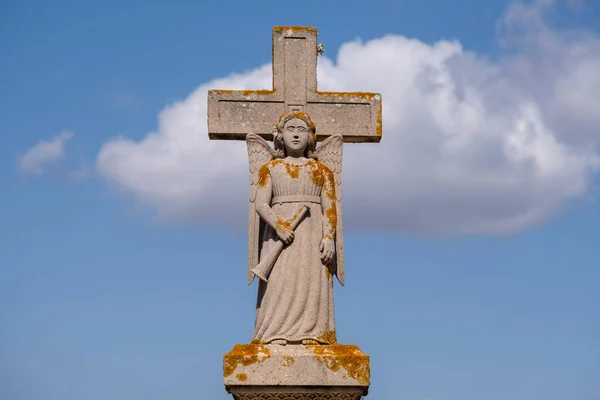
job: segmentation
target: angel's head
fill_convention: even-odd
[[[276,157],[282,158],[286,156],[302,156],[311,158],[315,158],[315,130],[315,126],[308,114],[301,112],[285,112],[280,117],[276,125],[276,132],[273,140],[276,154]]]

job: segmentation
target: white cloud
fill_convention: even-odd
[[[52,139],[47,141],[41,141],[26,151],[26,153],[18,159],[17,164],[19,170],[24,173],[35,175],[42,175],[50,167],[64,157],[65,151],[65,146],[67,141],[72,138],[73,132],[63,131]]]
[[[508,50],[495,62],[463,49],[457,41],[441,41],[432,45],[394,34],[364,43],[357,41],[342,45],[335,62],[321,57],[318,72],[320,90],[378,91],[382,93],[384,134],[380,144],[346,144],[344,167],[344,226],[351,230],[388,230],[439,234],[510,233],[538,224],[557,212],[564,203],[585,193],[591,176],[600,164],[596,150],[600,139],[600,54],[600,38],[589,32],[554,32],[545,25],[542,15],[550,3],[546,0],[527,6],[516,4],[510,7],[500,21],[502,43]],[[244,142],[208,141],[206,126],[207,89],[257,89],[271,87],[270,64],[260,68],[203,84],[183,100],[160,111],[157,128],[140,142],[120,137],[105,144],[98,154],[97,167],[106,180],[134,195],[137,200],[155,208],[163,217],[229,225],[243,230],[247,213],[248,173]]]

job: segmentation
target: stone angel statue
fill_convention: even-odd
[[[315,126],[308,114],[299,112],[285,112],[276,124],[273,149],[266,140],[255,134],[247,134],[250,175],[248,278],[249,285],[258,276],[259,282],[253,343],[296,344],[332,344],[337,342],[335,334],[333,296],[333,274],[344,285],[344,265],[341,208],[341,184],[343,136],[331,135],[316,149]]]

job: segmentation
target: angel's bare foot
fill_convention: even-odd
[[[302,344],[305,345],[318,345],[319,343],[318,341],[309,339],[310,340],[302,340]]]
[[[272,341],[271,340],[270,344],[283,345],[287,345],[287,340],[283,339],[276,339]]]

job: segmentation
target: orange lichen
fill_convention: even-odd
[[[300,214],[304,211],[305,207],[303,206],[298,210],[290,220],[292,224],[299,218]]]
[[[258,90],[245,90],[241,91],[241,92],[243,96],[260,95],[268,95],[273,94],[275,93],[275,89],[270,90],[266,89],[262,89]]]
[[[336,372],[343,368],[348,376],[354,379],[363,385],[369,385],[370,375],[369,357],[361,352],[357,346],[353,345],[334,345],[308,346],[316,356],[317,361],[326,365],[331,371]]]
[[[269,168],[268,164],[269,163],[265,164],[259,169],[258,184],[259,187],[264,188],[267,184],[269,180]]]
[[[333,282],[333,276],[329,267],[327,266],[325,266],[325,273],[328,280],[330,284]]]
[[[336,194],[334,185],[332,179],[333,181],[333,176],[330,181],[331,183],[326,189],[325,193],[328,198],[333,201],[336,200]]]
[[[295,32],[309,31],[313,32],[316,36],[317,32],[317,29],[313,27],[307,26],[275,26],[273,29],[274,32],[290,31]]]
[[[278,216],[276,216],[276,224],[278,229],[283,230],[288,230],[290,231],[294,229],[293,225],[300,215],[304,209],[304,207],[301,207],[292,217],[286,220],[282,219]]]
[[[304,112],[295,112],[287,111],[282,113],[279,118],[276,124],[277,128],[278,127],[282,126],[284,119],[300,119],[307,123],[309,128],[312,132],[316,132],[316,127],[310,116]]]
[[[274,94],[276,91],[276,89],[268,89],[246,90],[232,90],[218,89],[210,90],[211,93],[218,94],[240,94],[245,97],[254,95],[263,96]]]
[[[330,200],[335,200],[335,184],[333,172],[323,163],[317,162],[313,161],[306,164],[311,168],[310,177],[313,183],[317,186],[323,187],[326,195]]]
[[[228,353],[224,356],[223,363],[224,361],[223,368],[224,377],[228,377],[234,373],[238,365],[249,366],[259,362],[261,362],[271,357],[270,351],[267,347],[258,344],[242,345],[238,344]]]
[[[324,164],[310,160],[307,164],[311,169],[310,173],[310,177],[313,183],[317,186],[322,187],[324,183],[326,174],[325,172],[329,170]]]
[[[295,179],[299,177],[300,165],[293,164],[289,162],[286,162],[285,165],[286,170],[288,174],[291,178]]]
[[[290,367],[295,361],[295,359],[291,356],[284,356],[281,363],[283,367]]]
[[[317,337],[318,341],[330,344],[337,344],[337,339],[336,332],[335,330],[331,330],[329,331],[322,331]]]
[[[239,373],[241,374],[237,374],[236,377],[240,382],[246,382],[248,378],[247,374],[243,373]]]
[[[329,234],[331,235],[334,233],[337,226],[337,208],[335,202],[332,202],[331,206],[327,209],[325,213],[328,220],[330,226],[330,230]]]
[[[377,136],[381,137],[382,135],[382,108],[381,103],[378,112],[378,114],[376,124],[376,130]]]
[[[277,216],[276,219],[276,223],[278,230],[283,231],[291,231],[292,229],[291,225],[292,221],[293,220],[284,220]]]
[[[342,98],[355,97],[360,99],[369,100],[369,101],[376,97],[379,93],[365,92],[334,92],[318,91],[315,92],[319,95],[333,96]]]
[[[334,200],[336,198],[335,189],[334,176],[332,172],[326,167],[325,166],[326,170],[325,170],[327,177],[327,183],[324,188],[325,192],[327,196],[330,200]]]

